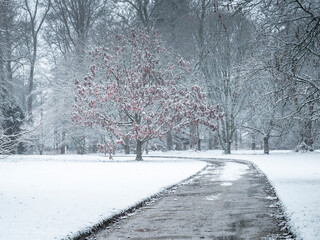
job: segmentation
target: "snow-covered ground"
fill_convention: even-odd
[[[299,239],[310,240],[320,240],[320,153],[296,153],[289,151],[274,151],[269,155],[265,155],[260,151],[238,151],[230,155],[225,155],[220,151],[193,152],[173,151],[164,153],[160,152],[151,152],[150,156],[160,156],[160,158],[146,158],[144,162],[133,162],[134,156],[116,156],[115,161],[111,162],[106,157],[98,156],[14,156],[4,159],[0,159],[0,240],[13,239],[17,240],[40,239],[60,239],[68,235],[72,235],[91,226],[108,217],[160,191],[166,187],[176,183],[195,173],[206,165],[202,162],[188,161],[180,159],[169,159],[164,156],[180,157],[240,159],[251,161],[265,173],[274,187],[284,207],[293,231]],[[234,169],[233,164],[227,164],[225,171],[220,178],[235,179],[241,175],[244,169]]]
[[[128,161],[134,157],[117,158],[118,161],[110,162],[107,157],[91,156],[82,156],[14,156],[4,159],[0,159],[0,240],[48,240],[65,238],[91,226],[106,218],[111,216],[160,191],[167,187],[187,178],[203,168],[207,164],[197,161],[185,161],[170,159],[147,159],[143,162]]]
[[[242,155],[234,156],[235,158],[249,160],[255,163],[267,176],[275,188],[278,196],[283,204],[293,230],[296,234],[298,238],[306,240],[320,240],[320,153],[292,153],[288,154],[280,153],[276,153],[268,156],[264,155],[255,156],[251,155],[242,156]]]
[[[166,155],[177,156],[217,158],[247,160],[252,162],[266,174],[271,183],[275,188],[277,194],[284,206],[292,231],[296,234],[298,239],[309,240],[320,240],[320,152],[308,153],[297,153],[290,151],[272,151],[270,155],[265,155],[260,151],[237,151],[230,155],[225,155],[220,151],[193,152],[195,151],[183,152],[151,153],[157,155]]]

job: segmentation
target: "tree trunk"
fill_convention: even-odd
[[[140,161],[144,160],[142,158],[142,148],[143,142],[141,140],[137,140],[136,151],[136,161]]]
[[[56,128],[54,131],[54,154],[59,154],[59,148],[58,150],[59,145],[59,141],[58,132]]]
[[[149,141],[147,141],[146,144],[147,144],[146,147],[146,155],[150,154],[149,153]]]
[[[213,150],[213,146],[214,138],[213,140],[214,137],[212,133],[210,131],[209,135],[208,148],[208,150]]]
[[[238,150],[238,134],[236,130],[234,136],[235,146],[235,150]]]
[[[93,153],[97,153],[98,151],[97,147],[97,143],[95,140],[92,145],[92,151]]]
[[[295,150],[298,151],[313,151],[313,146],[312,148],[313,143],[312,132],[312,123],[310,119],[303,119],[305,120],[300,120],[299,124],[300,132],[300,140],[298,145]]]
[[[187,143],[183,143],[183,150],[187,150],[188,148],[187,149],[188,144]]]
[[[166,136],[167,150],[170,151],[173,149],[173,139],[171,131],[169,132],[168,132]]]
[[[198,139],[197,146],[197,150],[200,151],[201,151],[201,141],[202,140]]]
[[[180,142],[176,142],[175,145],[175,147],[176,145],[175,150],[182,150],[182,143]]]
[[[66,153],[65,144],[65,136],[66,134],[63,130],[62,135],[62,145],[60,149],[60,154],[65,154]]]
[[[33,59],[31,61],[30,66],[30,70],[28,84],[28,89],[27,106],[27,115],[28,121],[32,122],[33,120],[32,113],[33,93],[34,78],[34,74],[35,62],[36,54],[34,53]],[[34,51],[36,51],[35,49]]]
[[[40,156],[41,155],[43,155],[44,145],[43,144],[39,144],[38,147]]]
[[[41,7],[39,6],[38,1],[33,5],[33,9],[32,10],[27,0],[25,0],[24,3],[25,6],[28,14],[29,22],[30,26],[31,38],[30,38],[32,46],[30,46],[31,54],[29,59],[30,63],[30,68],[28,84],[27,112],[28,118],[28,119],[31,123],[33,119],[32,112],[33,92],[35,64],[37,59],[38,37],[39,32],[50,9],[51,5],[51,1],[48,1],[44,10],[44,12],[41,17],[36,16],[39,12]]]
[[[252,134],[252,141],[251,148],[252,150],[256,150],[256,145],[255,136],[256,135]]]
[[[127,144],[125,146],[125,153],[126,155],[130,154],[130,146],[131,145]]]
[[[197,145],[198,140],[197,133],[197,129],[196,125],[191,125],[190,128],[190,135],[189,139],[190,149],[195,149]]]
[[[126,156],[128,154],[130,154],[130,146],[126,144],[125,147],[125,152]]]
[[[196,131],[197,129],[197,150],[200,151],[201,151],[201,140],[199,131],[199,127],[197,125]]]
[[[303,140],[306,145],[306,150],[309,151],[313,151],[313,143],[314,143],[312,135],[312,121],[314,109],[313,102],[310,102],[308,105],[308,116],[305,120],[304,127],[303,132],[304,130],[303,139]]]
[[[231,146],[232,142],[230,141],[228,141],[226,145],[225,154],[231,154]]]
[[[124,140],[124,144],[123,145],[125,152],[126,156],[128,154],[130,154],[130,141],[128,136],[126,136]]]
[[[263,139],[264,145],[264,154],[269,154],[269,136],[265,136]]]

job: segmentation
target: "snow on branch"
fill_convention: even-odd
[[[180,57],[176,57],[170,52],[165,49],[158,35],[150,29],[138,30],[132,29],[129,37],[117,35],[113,43],[98,48],[90,53],[92,64],[89,74],[81,81],[76,81],[77,92],[76,101],[72,118],[75,124],[84,124],[90,127],[98,125],[112,133],[121,141],[128,137],[132,141],[143,144],[153,138],[161,138],[169,131],[178,131],[183,127],[189,125],[203,125],[215,130],[217,119],[223,116],[219,113],[219,107],[210,105],[200,87],[196,86],[189,88],[183,86],[183,81],[192,74],[188,63]]]

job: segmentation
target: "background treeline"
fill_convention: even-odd
[[[319,148],[320,112],[320,0],[242,0],[238,1],[226,0],[46,0],[0,0],[0,154],[18,153],[41,154],[88,153],[97,152],[97,144],[105,143],[114,137],[102,129],[97,128],[73,127],[71,119],[76,91],[74,81],[83,78],[89,71],[88,52],[94,48],[111,42],[116,33],[124,33],[133,28],[149,27],[160,32],[167,48],[177,53],[190,62],[197,81],[189,84],[202,86],[212,104],[219,104],[225,115],[219,122],[217,131],[212,132],[205,128],[191,126],[178,133],[169,133],[164,139],[151,141],[146,147],[151,150],[220,149],[229,154],[233,149],[264,149],[266,154],[271,149],[311,150]],[[129,153],[135,143],[127,142],[123,144],[123,151]]]

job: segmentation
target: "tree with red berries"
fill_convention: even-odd
[[[108,44],[89,53],[92,63],[91,72],[81,81],[76,81],[77,91],[75,109],[72,118],[76,124],[82,123],[88,126],[99,125],[117,137],[116,143],[122,143],[128,138],[136,143],[136,160],[142,160],[142,147],[147,141],[156,138],[160,138],[170,131],[178,131],[183,127],[190,125],[204,125],[212,129],[216,129],[216,120],[222,116],[218,111],[218,106],[213,106],[208,103],[205,95],[198,86],[188,87],[182,85],[192,73],[188,65],[181,57],[175,56],[164,48],[157,33],[149,29],[142,30],[131,30],[129,36],[117,35],[113,44]]]

